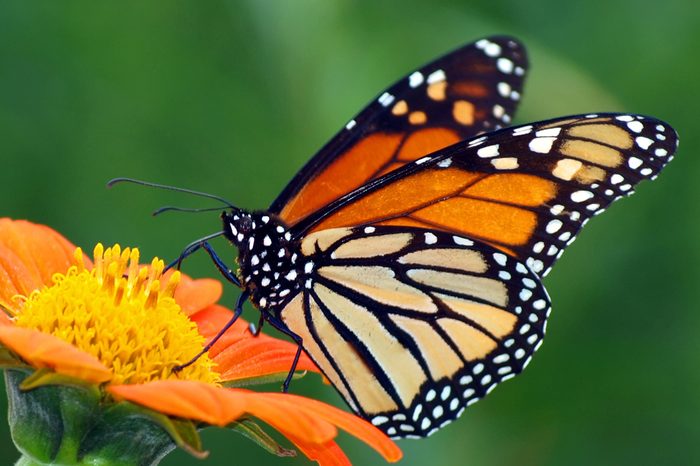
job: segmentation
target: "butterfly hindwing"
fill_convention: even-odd
[[[270,211],[278,214],[288,225],[292,225],[338,198],[376,178],[436,150],[508,124],[520,99],[527,62],[524,46],[510,37],[495,36],[472,43],[442,57],[405,77],[383,92],[352,120],[304,166],[270,207]]]
[[[644,179],[653,179],[672,157],[677,147],[677,135],[669,125],[655,119],[636,115],[601,114],[568,117],[504,129],[462,142],[428,155],[354,192],[298,225],[297,235],[334,228],[373,225],[407,226],[442,230],[486,242],[523,261],[540,276],[544,276],[587,221],[607,208],[612,202],[633,192],[635,186]]]
[[[305,350],[354,409],[390,435],[396,437],[425,436],[459,416],[464,408],[486,395],[500,382],[521,372],[541,342],[550,308],[549,299],[538,277],[522,263],[493,247],[464,237],[438,231],[406,227],[365,227],[325,230],[308,236],[301,244],[305,272],[302,290],[279,314],[290,330],[302,337]]]

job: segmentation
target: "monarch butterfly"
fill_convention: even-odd
[[[239,316],[248,298],[260,310],[262,319],[291,337],[312,358],[353,410],[394,438],[428,436],[451,421],[499,384],[522,371],[542,342],[551,303],[541,280],[587,221],[617,199],[629,195],[642,179],[654,179],[677,150],[677,133],[667,124],[647,116],[607,113],[571,116],[506,129],[520,97],[528,63],[523,45],[511,37],[496,36],[473,42],[415,71],[386,90],[353,119],[305,165],[265,212],[247,212],[227,202],[221,231],[188,245],[177,262],[199,249],[205,249],[226,279],[243,289],[230,324]],[[207,241],[222,234],[239,250],[237,274],[228,268]]]

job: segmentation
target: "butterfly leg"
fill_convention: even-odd
[[[257,326],[253,322],[249,323],[249,329],[252,335],[256,337],[261,333],[262,328],[265,321],[265,315],[261,312],[258,322]]]
[[[283,384],[282,390],[284,393],[288,392],[289,386],[295,372],[299,359],[301,355],[303,340],[300,336],[290,330],[282,321],[271,315],[267,315],[266,320],[276,329],[294,340],[297,345],[297,350],[289,372]]]
[[[173,371],[178,372],[193,363],[210,349],[238,319],[242,312],[244,303],[249,298],[249,291],[243,291],[239,297],[233,314],[230,319],[219,331],[204,347],[200,352],[189,361],[181,365],[174,367]]]
[[[195,252],[199,249],[203,247],[203,244],[214,238],[221,236],[224,232],[217,232],[198,239],[190,243],[184,248],[182,252],[177,259],[173,261],[166,266],[165,271],[166,271],[173,267],[177,266],[178,271],[183,260]]]
[[[241,283],[234,273],[222,260],[207,241],[198,241],[187,246],[177,259],[168,264],[165,270],[175,267],[179,270],[181,266],[182,261],[200,249],[204,249],[209,255],[214,264],[225,279],[240,288],[242,287]]]

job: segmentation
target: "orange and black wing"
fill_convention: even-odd
[[[306,164],[272,204],[269,210],[277,214],[289,225],[293,225],[337,199],[376,178],[430,153],[458,142],[507,125],[510,121],[521,95],[527,61],[524,47],[514,39],[507,37],[490,37],[465,46],[408,75],[382,93],[351,121]]]
[[[307,236],[300,245],[306,272],[301,277],[304,287],[279,313],[290,330],[302,337],[304,348],[353,409],[393,437],[424,437],[458,417],[466,407],[484,397],[499,383],[521,372],[542,341],[550,308],[549,299],[537,275],[521,262],[486,244],[450,233],[411,227],[370,226],[324,230]]]
[[[618,113],[567,117],[501,130],[457,144],[421,158],[361,188],[308,217],[292,229],[297,238],[324,229],[370,225],[407,226],[440,230],[466,236],[489,244],[523,261],[537,274],[544,276],[587,221],[617,199],[629,195],[640,181],[654,178],[672,157],[677,147],[677,135],[669,125],[652,118]]]

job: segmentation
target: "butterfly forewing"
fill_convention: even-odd
[[[298,233],[361,225],[387,225],[435,229],[462,235],[488,243],[525,262],[534,271],[543,277],[585,223],[593,216],[600,213],[612,202],[631,193],[640,180],[654,178],[672,157],[677,145],[677,137],[671,126],[651,118],[633,115],[602,114],[568,117],[505,129],[457,144],[421,158],[354,192],[298,225]]]
[[[463,47],[410,74],[383,92],[349,123],[307,163],[271,206],[270,211],[278,214],[287,224],[292,225],[335,200],[374,179],[432,152],[484,132],[499,128],[509,123],[521,95],[527,60],[523,46],[513,38],[497,36],[483,39]]]
[[[550,307],[548,297],[538,277],[521,262],[486,244],[444,232],[408,227],[364,227],[326,230],[308,236],[301,244],[306,273],[302,292],[281,311],[281,318],[291,330],[303,338],[305,349],[354,410],[394,437],[425,436],[459,416],[464,408],[486,395],[500,382],[521,372],[541,341]]]
[[[521,95],[528,61],[522,44],[509,37],[489,37],[467,45],[409,74],[378,96],[309,161],[272,204],[269,211],[247,212],[214,195],[165,186],[153,185],[219,200],[231,208],[222,214],[223,230],[189,244],[174,265],[203,247],[226,279],[244,289],[229,327],[241,312],[244,300],[249,299],[272,326],[294,339],[300,347],[283,388],[289,387],[302,347],[353,409],[392,437],[425,437],[461,415],[465,408],[488,394],[497,384],[522,372],[543,340],[551,303],[541,280],[588,220],[618,199],[632,193],[641,180],[654,179],[672,158],[679,142],[675,131],[666,123],[644,116],[621,114],[578,115],[507,128]],[[236,276],[214,252],[207,240],[223,234],[239,251]]]

